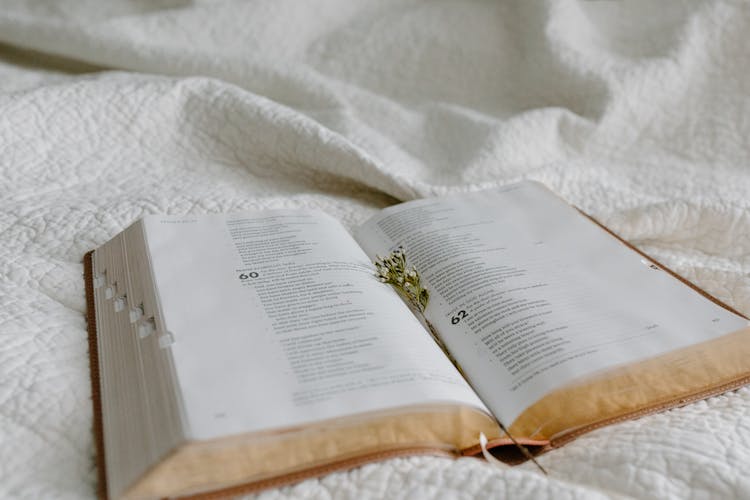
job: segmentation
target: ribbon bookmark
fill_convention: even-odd
[[[486,437],[483,432],[480,432],[479,438],[482,454],[485,459],[490,463],[501,468],[509,468],[509,466],[503,462],[499,460],[490,453],[487,448],[488,441]]]

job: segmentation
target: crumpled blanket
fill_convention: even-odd
[[[469,1],[186,1],[0,0],[0,498],[91,498],[96,492],[81,257],[148,213],[207,213],[283,207],[318,207],[352,226],[383,207],[402,200],[506,184],[526,177],[542,182],[650,254],[746,314],[750,312],[750,5],[743,2]],[[750,497],[750,390],[742,389],[681,408],[598,430],[540,458],[551,475],[544,478],[529,464],[503,470],[478,460],[423,457],[390,460],[261,493],[261,498],[469,498]]]

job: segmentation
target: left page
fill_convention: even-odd
[[[281,429],[321,420],[404,407],[446,404],[464,405],[489,412],[397,295],[374,278],[372,265],[364,252],[336,220],[321,212],[271,211],[232,215],[190,216],[151,216],[144,218],[144,229],[158,295],[187,416],[189,435],[195,439],[208,439],[234,434]]]

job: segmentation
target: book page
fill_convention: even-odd
[[[403,244],[408,260],[416,265],[431,296],[425,315],[434,324],[481,398],[499,420],[510,426],[523,411],[546,394],[577,379],[617,365],[638,361],[737,331],[747,325],[746,320],[714,304],[615,239],[538,183],[524,182],[502,188],[449,197],[409,202],[385,209],[358,229],[355,236],[372,259]]]
[[[450,403],[468,405],[487,411],[472,390],[424,331],[422,326],[393,291],[376,280],[369,259],[339,223],[321,212],[273,211],[229,216],[149,216],[143,221],[160,304],[166,326],[165,347],[171,349],[192,438],[200,439],[295,426],[309,422],[411,405]]]

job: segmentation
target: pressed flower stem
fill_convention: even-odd
[[[445,355],[452,363],[459,372],[463,378],[467,378],[466,377],[460,365],[450,352],[442,341],[439,335],[434,327],[431,322],[426,319],[423,313],[421,313],[425,324],[427,325],[429,332],[433,339],[436,343],[441,349]]]
[[[527,447],[517,441],[502,423],[497,419],[496,420],[500,428],[508,437],[512,442],[521,452],[524,457],[534,463],[540,470],[544,475],[548,475],[547,471],[541,465],[534,457],[528,449]]]
[[[376,269],[376,276],[381,283],[389,284],[404,298],[419,315],[426,326],[430,335],[446,356],[456,368],[465,380],[466,376],[458,362],[448,350],[434,326],[426,318],[425,311],[429,301],[430,292],[421,285],[421,277],[415,267],[408,268],[406,260],[406,252],[400,247],[384,258],[378,256],[375,263]],[[525,458],[531,461],[547,476],[547,471],[538,463],[528,449],[514,438],[503,424],[496,419],[500,428],[520,451]]]
[[[462,376],[466,379],[466,376],[457,360],[453,356],[447,349],[433,325],[429,322],[420,310],[420,313],[433,339],[456,368]],[[518,442],[501,422],[496,419],[500,428],[508,437],[512,442],[521,452],[524,457],[532,462],[546,475],[549,473],[541,466],[528,449],[527,447]]]

